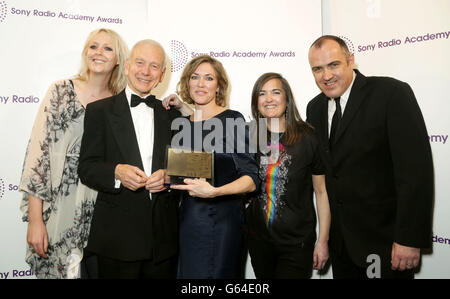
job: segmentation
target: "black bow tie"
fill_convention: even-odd
[[[148,97],[144,98],[139,97],[138,95],[132,94],[131,97],[131,101],[130,105],[131,107],[135,107],[139,105],[140,103],[144,103],[149,107],[154,108],[157,102],[157,101],[154,95],[149,95]]]

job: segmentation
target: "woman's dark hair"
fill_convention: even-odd
[[[297,109],[293,94],[289,84],[285,78],[283,78],[281,74],[269,72],[262,75],[258,78],[253,87],[251,99],[251,107],[253,116],[259,126],[259,119],[262,117],[258,109],[258,102],[259,94],[264,84],[270,80],[275,79],[280,81],[286,97],[286,109],[285,113],[286,121],[285,142],[286,145],[292,145],[297,142],[300,141],[303,134],[310,134],[313,132],[313,128],[304,121],[302,119]]]

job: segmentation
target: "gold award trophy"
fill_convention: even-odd
[[[214,156],[213,152],[188,151],[179,149],[175,149],[168,147],[167,153],[166,164],[167,173],[170,177],[170,184],[184,184],[183,180],[186,178],[205,178],[212,186],[214,183]]]

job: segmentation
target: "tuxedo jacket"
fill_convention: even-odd
[[[159,262],[176,254],[177,248],[178,217],[177,213],[179,202],[178,192],[165,191],[152,194],[151,200],[147,189],[142,188],[134,192],[124,187],[115,188],[115,177],[114,172],[117,164],[128,164],[144,170],[129,105],[124,90],[118,95],[91,103],[86,106],[83,138],[81,144],[78,173],[82,183],[99,191],[93,215],[87,249],[103,256],[123,261],[135,261],[149,259]],[[181,114],[173,109],[166,111],[159,101],[154,110],[154,143],[152,161],[152,172],[164,168],[166,146],[171,144],[171,121]]]
[[[434,184],[432,158],[428,135],[421,112],[412,90],[408,84],[388,77],[366,77],[356,70],[356,76],[333,145],[329,148],[328,127],[328,98],[322,93],[309,102],[307,109],[307,120],[314,128],[319,140],[322,158],[326,167],[326,182],[332,216],[330,235],[330,248],[339,252],[344,243],[354,262],[362,266],[367,266],[366,260],[369,254],[378,254],[383,262],[390,263],[393,242],[416,248],[427,248],[431,246],[432,214],[432,205],[434,193]]]

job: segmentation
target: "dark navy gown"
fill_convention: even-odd
[[[235,195],[204,199],[189,196],[187,191],[182,200],[180,208],[180,225],[179,244],[180,248],[178,272],[178,278],[189,279],[203,279],[238,278],[242,265],[243,243],[243,206],[242,197]],[[251,176],[258,190],[259,185],[258,168],[253,155],[248,153],[248,145],[244,151],[238,150],[237,146],[248,143],[248,139],[237,133],[236,127],[227,126],[227,121],[243,118],[241,113],[231,110],[227,110],[212,118],[201,122],[189,122],[191,133],[191,149],[209,151],[199,144],[199,137],[195,147],[194,130],[199,135],[201,129],[202,143],[205,138],[217,148],[214,157],[214,186],[218,187],[229,183],[245,175]],[[210,134],[213,129],[217,138],[212,139]],[[186,148],[181,140],[180,145]],[[234,152],[229,152],[231,147]],[[229,146],[227,152],[227,141]]]

